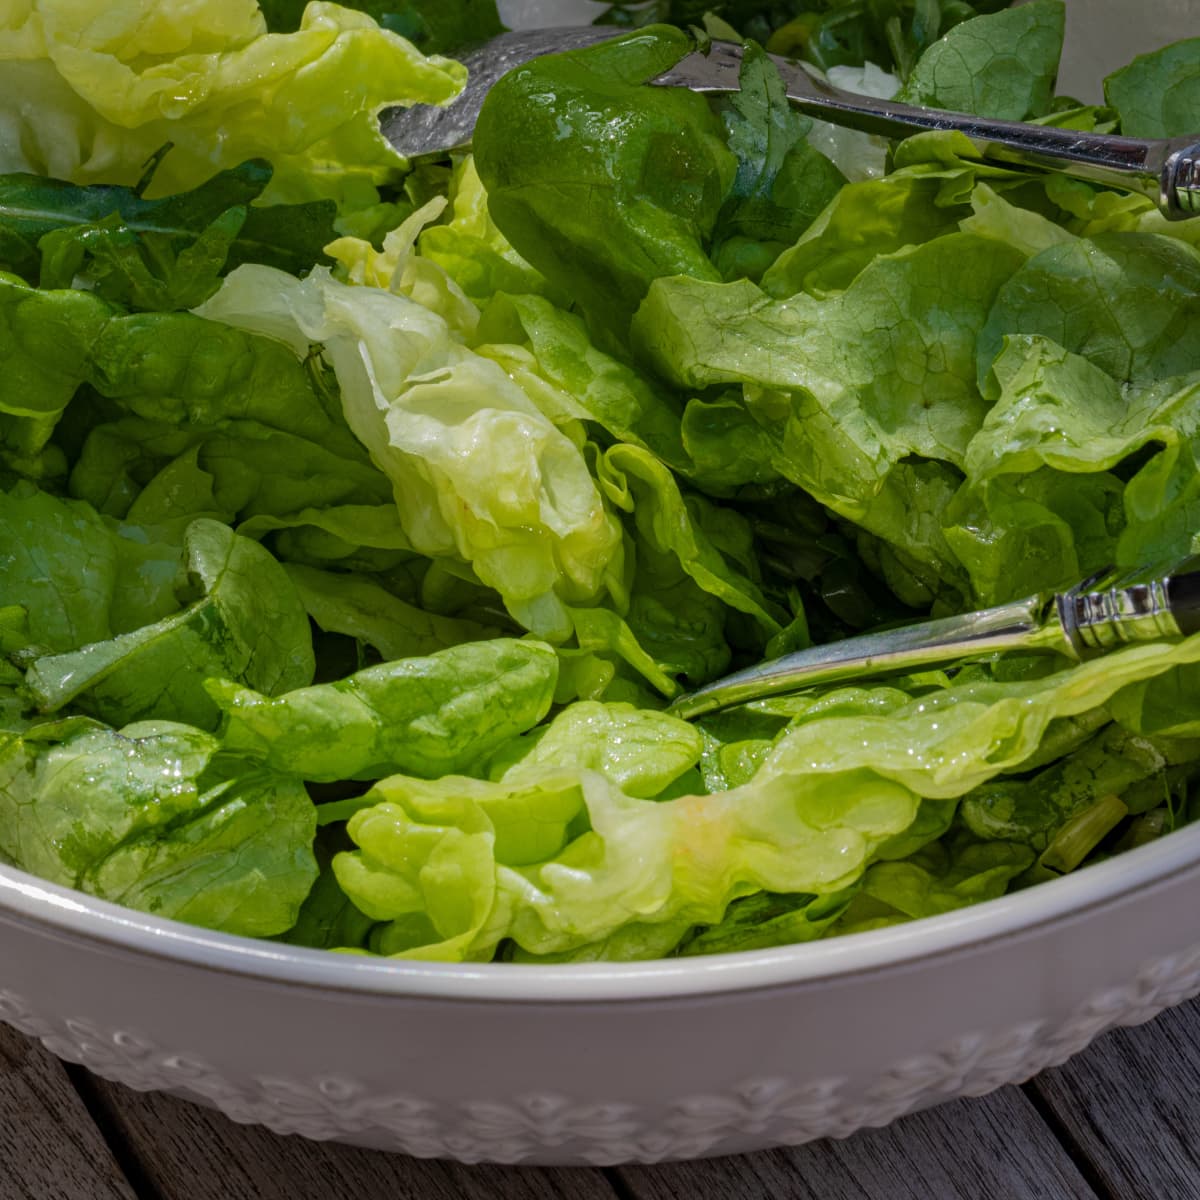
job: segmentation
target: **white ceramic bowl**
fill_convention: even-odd
[[[978,1095],[1063,1061],[1112,1025],[1138,1023],[1200,991],[1200,827],[1192,827],[1106,862],[1017,895],[895,929],[770,951],[655,963],[562,967],[426,964],[346,957],[214,934],[124,910],[0,867],[0,1016],[62,1057],[134,1088],[163,1090],[218,1107],[234,1120],[418,1155],[475,1161],[607,1164],[735,1152],[850,1133],[955,1096]]]
[[[852,1132],[951,1097],[977,1095],[1065,1060],[1110,1026],[1137,1022],[1200,992],[1200,826],[1021,894],[896,929],[764,952],[645,964],[547,967],[416,964],[345,957],[213,934],[124,910],[0,867],[0,1018],[43,1041],[54,1053],[135,1088],[167,1090],[275,1130],[466,1161],[615,1163],[725,1153]],[[1143,10],[1125,0],[1071,0],[1072,24],[1089,30],[1069,47],[1067,70],[1075,80],[1096,77],[1082,64],[1095,42],[1131,46],[1101,33],[1138,8],[1138,50],[1184,34],[1184,0]]]

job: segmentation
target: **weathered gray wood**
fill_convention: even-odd
[[[1200,1000],[1167,1012],[1145,1026],[1111,1032],[1062,1067],[1043,1073],[1031,1085],[1066,1133],[1093,1166],[1096,1178],[1114,1200],[1192,1200],[1200,1197]]]
[[[134,1092],[96,1079],[95,1088],[106,1104],[110,1121],[140,1161],[144,1177],[161,1200],[338,1200],[556,1200],[565,1196],[575,1200],[615,1200],[615,1194],[601,1172],[583,1169],[468,1167],[274,1135],[264,1129],[234,1124],[218,1113],[168,1097]]]
[[[618,1175],[636,1200],[674,1200],[686,1197],[729,1197],[738,1200],[1003,1200],[1095,1200],[1095,1195],[1028,1100],[1014,1087],[977,1100],[957,1102],[907,1117],[886,1128],[862,1132],[844,1141],[829,1141],[760,1154],[661,1167],[619,1167]]]
[[[32,1041],[0,1023],[0,1198],[13,1200],[134,1200],[134,1194],[60,1063]]]

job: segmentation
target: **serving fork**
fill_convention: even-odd
[[[1010,166],[1050,171],[1150,197],[1168,218],[1177,219],[1200,215],[1200,134],[1170,139],[1141,139],[980,117],[867,97],[837,88],[798,62],[772,55],[793,106],[804,113],[837,125],[888,138],[904,138],[923,131],[951,130],[963,133],[981,157]],[[443,107],[421,105],[386,110],[382,118],[382,131],[399,152],[411,160],[467,147],[488,91],[505,73],[543,55],[587,48],[622,31],[590,26],[514,32],[496,37],[462,59],[470,74],[460,97]],[[738,92],[743,46],[715,40],[682,58],[674,67],[650,81],[654,86],[679,87],[716,96]]]
[[[718,680],[674,700],[668,711],[687,720],[731,707],[826,684],[855,682],[881,676],[956,665],[1008,651],[1052,653],[1077,663],[1132,643],[1185,637],[1200,630],[1200,558],[1197,554],[1169,564],[1132,569],[1109,568],[1060,593],[1044,593],[982,610],[840,640],[794,652]]]

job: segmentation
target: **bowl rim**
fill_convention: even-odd
[[[0,920],[48,927],[58,933],[142,955],[257,980],[354,994],[443,1001],[575,1004],[709,996],[783,986],[832,982],[846,977],[912,965],[1077,917],[1200,866],[1199,822],[1146,845],[1021,892],[894,927],[773,949],[628,963],[548,964],[454,963],[376,958],[319,950],[211,931],[128,909],[37,878],[18,869],[0,865]]]

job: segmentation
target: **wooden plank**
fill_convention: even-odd
[[[20,1035],[6,1025],[0,1024],[0,1197],[11,1200],[134,1200],[134,1193],[60,1063],[36,1043]]]
[[[904,1118],[885,1129],[864,1131],[845,1141],[823,1141],[787,1150],[663,1167],[619,1167],[616,1173],[634,1200],[674,1200],[681,1197],[719,1196],[739,1200],[999,1200],[1004,1197],[1050,1200],[1096,1200],[1096,1196],[1025,1096],[1017,1088],[1008,1088],[977,1100],[956,1102]]]
[[[1090,1161],[1100,1188],[1116,1200],[1200,1200],[1200,1001],[1189,1002],[1140,1027],[1112,1031],[1064,1066],[1043,1073],[1028,1086],[1041,1098],[1042,1106],[1060,1128],[1062,1137]]]
[[[262,1128],[235,1124],[213,1111],[166,1096],[139,1093],[93,1078],[93,1088],[106,1107],[108,1123],[118,1131],[139,1161],[142,1175],[159,1200],[298,1200],[315,1196],[325,1200],[549,1200],[617,1200],[602,1172],[584,1169],[475,1167],[423,1160],[273,1134]]]

